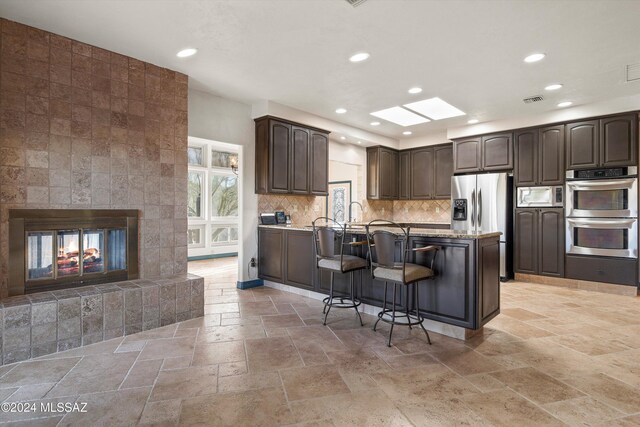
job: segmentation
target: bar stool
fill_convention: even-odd
[[[413,248],[409,248],[410,227],[404,228],[395,222],[383,220],[373,220],[366,227],[371,261],[371,272],[374,279],[382,280],[385,284],[383,310],[378,313],[378,317],[373,328],[375,332],[379,320],[391,325],[389,333],[388,346],[390,347],[394,325],[412,326],[419,325],[425,333],[429,344],[432,344],[429,335],[423,324],[424,318],[420,315],[418,290],[420,281],[435,279],[434,262],[441,247],[435,245]],[[408,262],[410,252],[432,252],[429,267]],[[405,309],[396,305],[397,286],[405,287]],[[389,281],[393,284],[392,308],[387,308],[387,290]],[[396,246],[400,244],[400,262],[396,261]],[[392,227],[398,229],[392,231],[388,229],[370,229],[377,226]],[[409,295],[413,293],[413,310],[409,304]]]
[[[323,299],[324,306],[323,310],[324,318],[323,325],[325,325],[331,307],[342,308],[354,308],[362,326],[363,324],[358,308],[362,302],[355,298],[353,275],[355,271],[361,271],[369,266],[367,260],[359,257],[344,253],[345,246],[355,247],[368,244],[365,242],[351,242],[345,243],[346,226],[341,226],[336,220],[326,217],[318,217],[312,223],[313,235],[316,252],[316,268],[330,271],[331,275],[329,296]],[[350,290],[349,295],[337,295],[334,291],[334,275],[336,273],[350,273]],[[336,254],[335,243],[338,239],[340,243],[339,254]],[[321,221],[325,221],[326,225],[315,225]]]

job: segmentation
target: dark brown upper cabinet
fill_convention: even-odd
[[[398,166],[399,158],[397,150],[379,146],[367,148],[367,199],[391,200],[398,199],[399,189],[399,170]]]
[[[482,171],[504,170],[513,169],[513,150],[512,133],[506,133],[504,134],[483,136],[481,141],[482,163]]]
[[[454,140],[453,144],[454,158],[454,172],[456,173],[475,172],[480,171],[482,167],[481,160],[481,148],[480,150],[481,141],[481,137],[474,137],[460,140]]]
[[[311,184],[310,193],[314,195],[328,195],[328,182],[329,178],[328,173],[328,161],[329,138],[327,133],[311,130],[311,147],[310,170],[310,174]]]
[[[560,208],[518,208],[515,212],[515,234],[514,241],[515,263],[515,271],[519,273],[564,277],[564,257],[565,253],[564,242],[564,210]]]
[[[328,189],[328,138],[329,132],[274,117],[266,116],[255,120],[256,126],[256,173],[255,192],[261,194],[302,194],[327,195]]]
[[[309,168],[310,164],[309,160],[310,150],[310,130],[299,127],[292,127],[292,139],[291,172],[292,176],[291,187],[291,193],[298,194],[309,194],[310,188],[309,182],[310,174]]]
[[[490,135],[454,140],[453,146],[454,152],[454,173],[463,173],[485,171],[506,170],[513,169],[513,135],[510,133],[502,133],[500,134]]]
[[[451,178],[453,174],[453,148],[452,144],[446,144],[444,145],[434,147],[435,177],[435,187],[434,198],[450,199],[451,194]]]
[[[399,199],[403,200],[407,200],[411,198],[411,151],[406,150],[399,153]]]
[[[597,120],[583,121],[568,124],[566,137],[567,169],[580,169],[598,167],[609,167],[637,165],[638,119],[636,114],[627,114],[617,116],[607,117]]]
[[[418,148],[408,150],[398,151],[384,147],[371,147],[367,149],[367,199],[404,200],[446,199],[450,198],[451,177],[453,173],[453,148],[452,143]]]
[[[585,121],[570,123],[566,125],[566,153],[567,169],[595,168],[599,166],[599,124],[598,120]]]
[[[638,142],[637,129],[638,119],[635,113],[626,115],[607,118],[600,120],[600,161],[603,166],[631,166],[637,164],[637,146]]]
[[[416,200],[432,199],[435,192],[435,180],[434,149],[431,147],[411,150],[411,199]]]
[[[515,155],[514,170],[514,177],[516,186],[559,185],[564,184],[564,125],[522,130],[514,134],[514,151]]]

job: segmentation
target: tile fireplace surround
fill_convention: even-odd
[[[165,325],[203,315],[203,280],[187,274],[187,141],[188,77],[183,74],[42,30],[0,18],[0,323],[2,364],[10,363]],[[43,292],[9,298],[9,211],[15,209],[123,209],[139,211],[139,280],[103,284],[50,292]]]

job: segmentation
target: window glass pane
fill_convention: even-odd
[[[53,232],[29,232],[27,235],[27,270],[28,280],[47,278],[53,278]]]
[[[211,157],[211,166],[213,167],[230,168],[231,166],[232,159],[234,159],[237,165],[237,158],[238,154],[236,153],[227,152],[212,150]]]
[[[196,245],[201,243],[202,236],[202,232],[201,228],[189,228],[188,231],[188,245]]]
[[[65,231],[58,231],[57,246],[58,250],[57,259],[58,276],[60,277],[80,274],[79,273],[79,230],[69,230]]]
[[[104,272],[104,267],[103,255],[104,249],[104,230],[84,230],[83,235],[83,273],[87,274],[91,273]]]
[[[126,229],[110,229],[108,232],[108,270],[112,271],[117,270],[123,270],[127,268],[127,262]]]
[[[238,196],[237,177],[233,176],[217,175],[213,175],[211,185],[211,217],[238,217]]]
[[[221,243],[228,242],[229,240],[229,228],[227,227],[213,227],[212,230],[212,243]]]
[[[204,165],[203,158],[203,149],[200,147],[188,147],[188,164],[191,165],[202,166]]]
[[[236,227],[231,227],[230,230],[230,241],[238,241],[238,228]]]
[[[202,217],[202,202],[201,204],[203,185],[202,178],[202,174],[194,172],[188,172],[188,198],[187,202],[188,208],[188,217]]]

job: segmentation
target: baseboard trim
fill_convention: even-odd
[[[265,285],[263,279],[253,279],[255,280],[243,281],[237,281],[237,288],[243,290],[257,287]]]
[[[618,295],[633,296],[638,296],[638,288],[634,286],[613,284],[609,283],[563,278],[528,274],[516,273],[515,280],[517,281],[575,289],[598,292]]]
[[[195,261],[211,259],[223,258],[230,257],[234,257],[238,256],[238,252],[234,252],[230,253],[215,254],[196,256],[188,257],[187,260],[190,261]]]

